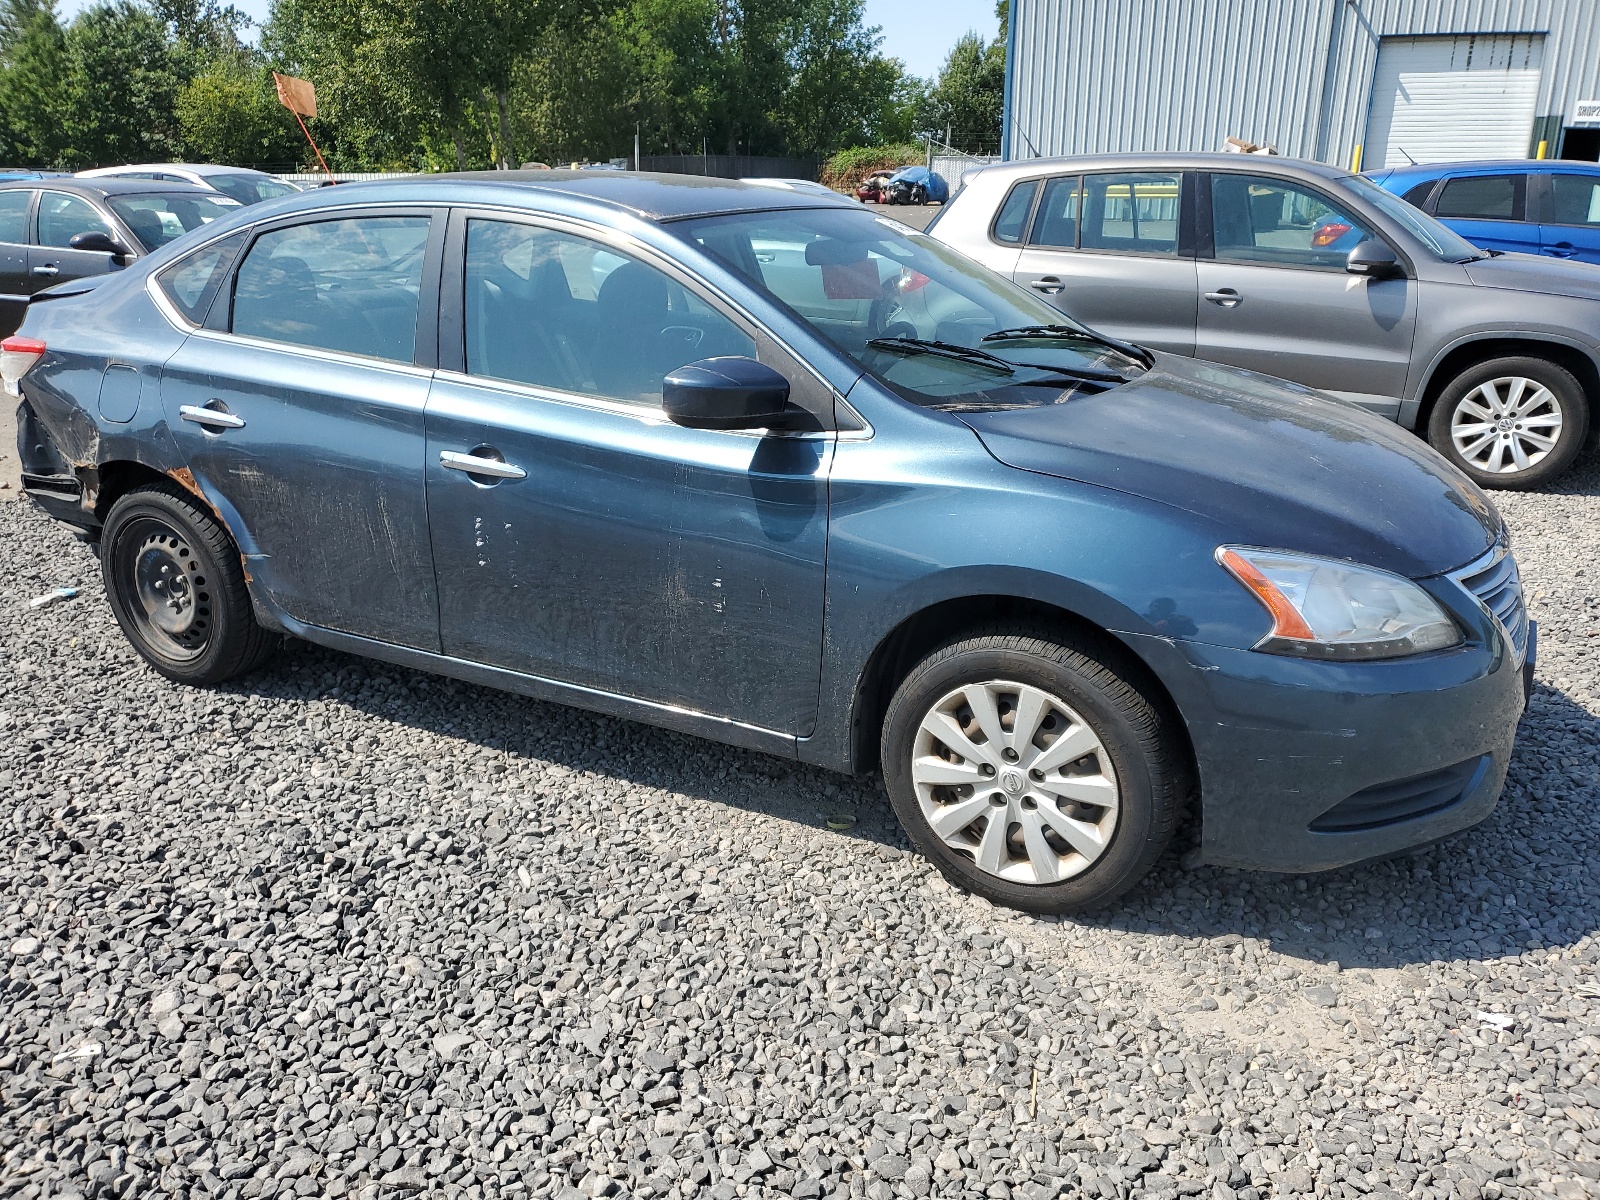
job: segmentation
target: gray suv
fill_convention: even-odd
[[[975,171],[929,231],[936,238],[1042,294],[1072,317],[1117,338],[1281,377],[1363,406],[1414,430],[1483,487],[1524,488],[1545,484],[1569,467],[1589,439],[1600,389],[1600,266],[1481,250],[1363,176],[1312,162],[1238,155],[1138,155],[1032,160]]]

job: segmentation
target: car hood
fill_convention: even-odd
[[[1480,490],[1427,445],[1386,420],[1316,392],[1242,370],[1162,354],[1148,373],[1127,384],[1039,408],[959,414],[996,458],[1013,467],[1111,488],[1190,511],[1215,523],[1219,541],[1286,549],[1356,561],[1416,579],[1454,569],[1484,554],[1502,536],[1501,518]]]
[[[1471,282],[1477,286],[1537,292],[1575,298],[1600,300],[1600,265],[1520,253],[1508,253],[1494,257],[1474,260],[1463,265]]]

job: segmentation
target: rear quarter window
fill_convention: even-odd
[[[228,270],[247,236],[246,232],[240,232],[201,248],[161,271],[156,277],[157,285],[185,319],[197,326],[202,324]]]
[[[1009,244],[1021,244],[1026,231],[1026,225],[1039,184],[1039,180],[1028,180],[1016,184],[1005,197],[994,222],[993,233],[995,240]]]

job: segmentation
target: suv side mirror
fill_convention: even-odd
[[[75,250],[102,252],[120,256],[129,254],[128,249],[118,242],[108,233],[102,230],[93,230],[75,234],[69,240],[69,247]]]
[[[789,404],[790,382],[775,370],[750,358],[729,356],[705,359],[673,370],[663,381],[664,410],[672,422],[690,428],[729,430],[768,428],[784,425],[796,414]]]
[[[1346,269],[1350,274],[1363,275],[1371,279],[1382,279],[1403,276],[1405,272],[1392,248],[1381,239],[1370,237],[1363,240],[1351,249],[1347,257]]]

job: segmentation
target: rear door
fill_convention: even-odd
[[[1047,297],[1053,305],[1101,333],[1185,355],[1195,353],[1197,282],[1193,242],[1193,177],[1181,172],[1096,173],[1058,177],[1045,181],[1034,212],[1028,239],[1018,258],[1013,279]]]
[[[109,273],[124,266],[119,257],[106,252],[71,249],[71,238],[85,232],[103,232],[114,239],[123,240],[112,221],[89,200],[75,194],[45,190],[40,195],[35,223],[36,237],[29,254],[29,293],[64,281]]]
[[[1536,212],[1530,211],[1528,175],[1522,172],[1505,172],[1451,177],[1445,180],[1434,196],[1431,207],[1434,215],[1472,243],[1486,249],[1510,252],[1539,253],[1540,229]]]
[[[31,290],[28,273],[29,249],[28,245],[31,210],[36,193],[30,189],[0,189],[0,336],[10,335],[21,322]]]
[[[1545,177],[1545,220],[1540,229],[1540,251],[1548,256],[1600,263],[1600,174],[1552,173]]]

